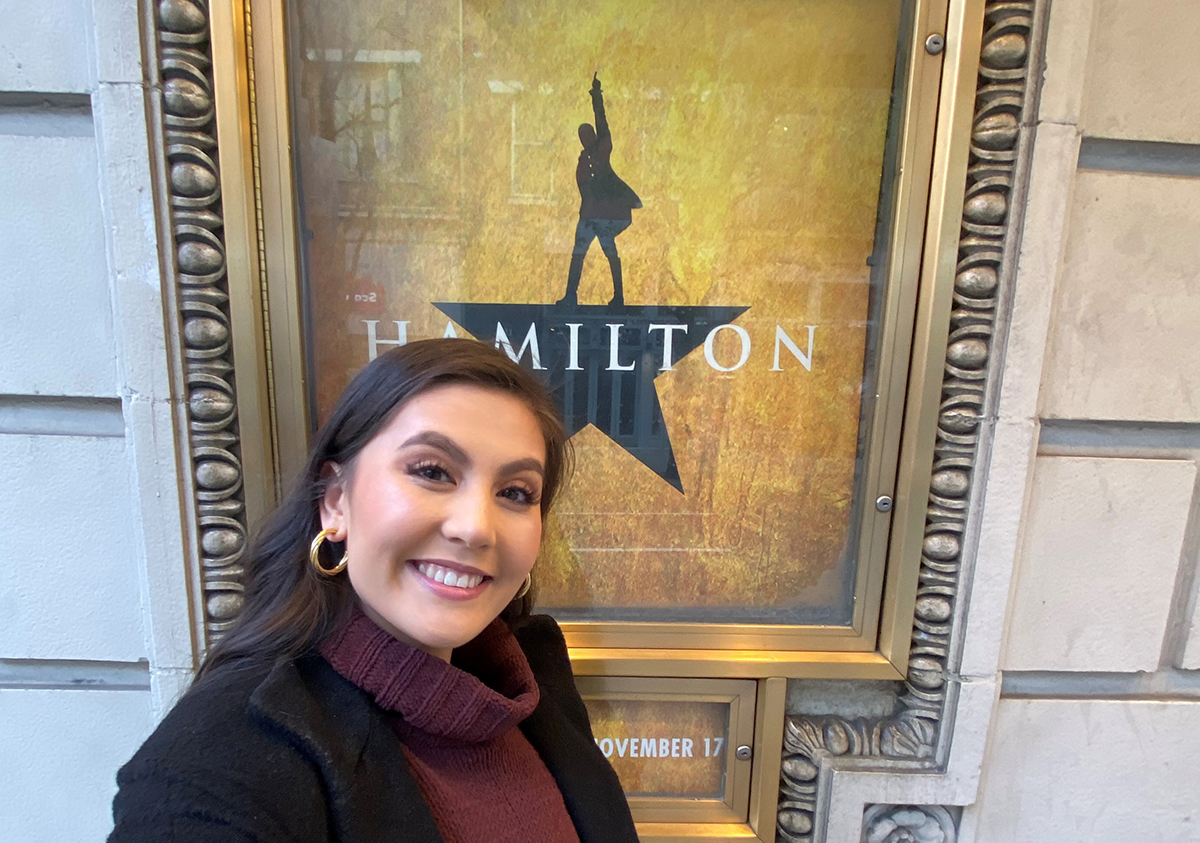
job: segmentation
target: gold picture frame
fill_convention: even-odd
[[[917,0],[908,34],[909,45],[892,232],[888,290],[881,335],[880,398],[873,421],[865,487],[892,505],[865,509],[852,622],[849,626],[779,626],[760,624],[563,623],[577,672],[585,675],[900,679],[905,675],[939,405],[940,370],[954,278],[953,265],[962,198],[952,189],[965,170],[970,114],[972,47],[970,33],[951,38],[956,21],[978,16],[977,1]],[[219,137],[234,356],[238,361],[238,406],[247,521],[256,522],[297,470],[307,447],[309,419],[294,205],[283,0],[248,0],[211,7],[214,87]],[[925,49],[929,33],[947,33],[945,52]]]

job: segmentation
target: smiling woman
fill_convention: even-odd
[[[550,617],[530,616],[532,573],[541,542],[543,520],[569,468],[567,438],[551,400],[535,378],[496,350],[478,342],[450,339],[412,343],[373,360],[350,384],[319,434],[299,482],[259,533],[250,557],[245,610],[234,628],[210,651],[194,685],[119,775],[112,841],[253,839],[259,841],[635,841],[637,837],[620,784],[595,742],[584,705],[575,687],[562,634]]]
[[[477,636],[513,599],[530,575],[540,544],[542,521],[539,506],[545,477],[546,439],[526,401],[492,387],[453,382],[430,389],[408,400],[353,461],[344,466],[331,461],[323,469],[329,478],[320,506],[322,524],[332,540],[346,543],[349,579],[366,615],[397,638],[448,661],[452,650]]]

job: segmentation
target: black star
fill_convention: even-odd
[[[679,491],[683,489],[653,380],[703,343],[710,331],[739,317],[748,307],[581,305],[554,305],[438,302],[433,305],[480,340],[498,344],[540,375],[552,391],[570,437],[591,423]]]

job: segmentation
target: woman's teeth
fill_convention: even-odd
[[[460,573],[426,562],[420,562],[417,569],[425,576],[438,582],[449,586],[461,588],[471,588],[480,584],[484,578],[482,575],[475,575]]]

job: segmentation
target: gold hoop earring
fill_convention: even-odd
[[[523,598],[530,591],[532,584],[532,576],[530,572],[526,577],[524,582],[521,588],[513,599],[514,602]]]
[[[310,545],[309,558],[311,565],[321,574],[332,577],[340,573],[346,568],[348,561],[348,553],[344,554],[336,566],[328,569],[322,566],[319,556],[320,547],[326,540],[337,533],[338,529],[324,529],[319,532]]]

